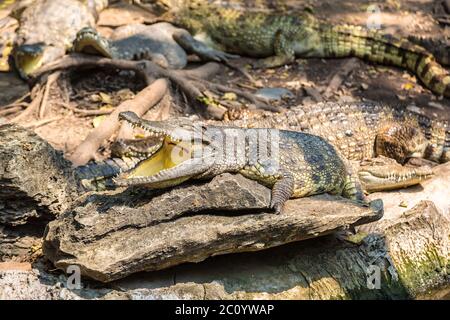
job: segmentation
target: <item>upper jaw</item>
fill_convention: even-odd
[[[22,45],[16,48],[14,54],[15,65],[21,77],[25,79],[40,67],[42,66],[43,62],[44,48],[44,44],[35,44],[31,45]]]
[[[85,27],[78,32],[75,39],[73,43],[73,50],[76,52],[80,52],[94,54],[100,54],[108,58],[113,58],[114,54],[114,50],[111,47],[108,41],[98,34],[96,30],[90,27]],[[92,52],[88,52],[87,49],[91,49]]]
[[[361,168],[358,172],[359,179],[365,191],[369,193],[379,191],[383,191],[397,189],[415,185],[427,180],[433,176],[433,172],[431,168],[426,166],[418,167],[403,167],[399,165],[394,165],[392,166],[370,166]]]
[[[119,120],[125,121],[134,127],[138,127],[143,129],[151,136],[168,138],[172,141],[176,142],[187,141],[200,141],[204,143],[209,141],[208,137],[203,132],[201,126],[197,127],[190,122],[185,120],[179,120],[174,123],[170,121],[151,121],[142,119],[133,112],[128,111],[119,113]]]

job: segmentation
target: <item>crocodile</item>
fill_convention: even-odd
[[[15,31],[18,25],[18,21],[15,19],[8,16],[0,20],[0,72],[10,72],[9,56],[12,51],[15,40],[16,35]]]
[[[184,45],[184,42],[179,42],[176,40],[190,35],[186,30],[175,27],[171,24],[164,22],[151,25],[137,24],[131,24],[115,29],[109,39],[102,36],[93,28],[86,27],[79,31],[73,43],[73,51],[77,52],[102,56],[113,59],[136,60],[146,59],[154,62],[165,68],[180,69],[184,68],[187,64],[187,53],[195,53],[203,60],[209,61],[226,62],[235,56],[209,47],[200,43],[194,50],[191,46]]]
[[[79,191],[81,192],[90,191],[99,191],[115,189],[115,185],[112,180],[112,178],[125,171],[131,170],[142,161],[157,150],[161,140],[155,137],[142,139],[118,140],[111,144],[111,158],[101,161],[94,161],[82,166],[76,167],[74,171],[74,177],[77,182]]]
[[[406,108],[401,106],[396,107],[372,102],[356,102],[350,103],[323,102],[311,105],[300,105],[278,114],[266,112],[246,112],[240,120],[235,114],[235,119],[222,122],[226,125],[241,127],[248,127],[273,128],[306,132],[321,136],[334,145],[347,160],[361,160],[380,156],[384,156],[395,160],[400,164],[405,164],[412,158],[422,158],[438,163],[450,161],[450,124],[448,119],[432,119],[424,115],[410,111]],[[211,120],[207,123],[215,124],[220,122]]]
[[[374,63],[396,66],[407,70],[415,74],[425,86],[438,96],[450,97],[450,75],[447,70],[440,65],[429,51],[405,39],[396,37],[378,30],[352,25],[331,25],[318,20],[311,14],[306,11],[295,15],[260,12],[250,12],[217,6],[211,4],[205,0],[182,1],[178,0],[153,0],[154,6],[164,13],[153,22],[165,21],[186,29],[198,39],[184,35],[176,41],[180,43],[185,42],[184,46],[190,46],[194,49],[199,46],[199,42],[203,42],[225,52],[257,58],[263,58],[254,63],[255,67],[276,67],[294,62],[296,58],[332,58],[355,57]]]
[[[22,78],[28,78],[30,74],[36,71],[43,65],[63,56],[72,45],[78,31],[84,27],[89,26],[94,26],[99,11],[106,7],[108,2],[107,0],[35,0],[21,12],[19,21],[20,25],[17,31],[17,36],[12,55],[13,57],[15,66]]]
[[[445,39],[439,38],[423,37],[412,35],[408,36],[408,40],[417,44],[421,46],[431,52],[438,62],[442,65],[446,66],[450,66],[450,39],[448,38]]]
[[[88,27],[84,28],[78,32],[73,44],[73,51],[78,52],[103,56],[114,59],[135,60],[148,59],[166,68],[181,69],[185,67],[187,63],[187,53],[172,39],[172,34],[180,29],[168,23],[163,22],[148,26],[143,24],[130,24],[116,28],[108,39],[100,35],[95,29]]]
[[[205,125],[247,128],[271,128],[303,132],[320,136],[332,144],[342,157],[349,162],[357,174],[365,193],[402,188],[417,184],[433,176],[432,170],[427,164],[450,161],[450,130],[448,121],[437,121],[400,107],[396,108],[369,102],[343,104],[331,102],[317,104],[310,106],[297,106],[283,113],[277,114],[267,112],[245,113],[242,119],[227,121],[207,121]],[[111,178],[116,175],[133,169],[135,163],[147,158],[156,151],[155,147],[162,144],[163,140],[148,142],[146,137],[139,147],[121,144],[120,154],[139,158],[128,166],[118,166],[111,162],[105,174],[98,172],[96,164],[90,164],[81,177],[88,189],[95,188],[97,182],[104,185],[105,177],[109,187],[114,188]],[[158,127],[164,127],[166,122],[161,122]],[[412,160],[419,160],[419,166]],[[153,148],[147,152],[148,147]],[[175,126],[169,123],[169,127]]]
[[[321,137],[307,133],[284,130],[261,128],[244,128],[206,125],[183,118],[161,122],[144,120],[131,111],[119,113],[119,119],[143,129],[153,137],[161,137],[161,142],[156,150],[132,169],[121,174],[113,180],[117,186],[134,186],[139,185],[154,189],[159,189],[175,186],[192,179],[207,179],[226,172],[239,173],[272,189],[272,194],[270,206],[276,213],[280,213],[285,202],[289,199],[323,193],[337,194],[356,201],[364,202],[365,198],[358,180],[354,174],[352,169],[333,146]]]

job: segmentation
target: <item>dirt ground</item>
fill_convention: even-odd
[[[413,75],[397,68],[375,65],[355,59],[298,59],[294,64],[276,69],[249,71],[263,87],[284,87],[294,92],[294,98],[283,102],[282,106],[287,108],[303,103],[313,103],[320,100],[347,101],[366,99],[394,105],[405,105],[433,117],[450,120],[450,100],[436,97],[419,83]],[[134,94],[144,87],[144,83],[128,73],[102,70],[96,70],[88,72],[77,71],[70,74],[70,88],[62,89],[56,85],[50,93],[52,103],[47,109],[43,119],[49,119],[47,123],[41,119],[23,119],[23,124],[33,127],[35,131],[55,147],[69,154],[87,135],[97,122],[101,121],[101,116],[82,116],[61,105],[61,92],[65,92],[72,106],[83,109],[90,110],[114,108],[121,102],[134,96]],[[309,9],[317,16],[332,23],[343,23],[364,25],[368,23],[380,23],[382,30],[400,36],[414,35],[421,36],[431,36],[438,39],[450,39],[450,26],[440,25],[433,16],[436,1],[424,0],[402,0],[368,1],[364,0],[330,1],[306,0],[308,1],[286,1],[290,11]],[[98,29],[107,36],[115,27],[134,22],[141,22],[153,16],[149,13],[124,2],[113,5],[99,14]],[[0,124],[6,122],[19,113],[1,116],[1,110],[14,101],[28,92],[28,85],[12,73],[0,73]],[[238,73],[228,69],[211,80],[218,83],[224,83],[252,91],[257,89]],[[347,68],[351,70],[336,91],[326,92],[333,76]],[[241,66],[248,64],[252,60],[243,58],[233,62]],[[375,3],[380,12],[376,15],[369,12]]]

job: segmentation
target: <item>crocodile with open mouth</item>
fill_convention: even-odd
[[[364,201],[364,196],[360,185],[352,170],[334,147],[321,137],[300,132],[263,128],[244,128],[206,125],[181,118],[162,122],[144,120],[132,112],[121,112],[119,118],[136,127],[142,128],[153,137],[160,137],[160,142],[157,149],[132,169],[115,177],[114,182],[119,186],[134,186],[139,185],[154,189],[160,189],[178,185],[185,181],[195,179],[207,179],[226,172],[239,173],[262,184],[272,188],[271,208],[277,213],[281,213],[284,203],[289,199],[323,193],[337,194],[358,201]]]
[[[266,113],[260,112],[247,119],[237,120],[226,122],[208,121],[205,126],[228,126],[236,128],[272,128],[304,132],[322,137],[332,144],[345,159],[349,161],[357,174],[365,193],[402,188],[420,183],[434,175],[429,165],[417,166],[412,160],[426,159],[431,163],[450,161],[450,131],[448,121],[436,121],[401,108],[395,108],[367,102],[361,103],[342,104],[329,102],[308,106],[298,106],[280,114]],[[77,176],[88,189],[96,189],[96,182],[123,172],[133,172],[134,167],[139,172],[145,172],[150,166],[141,167],[144,162],[133,165],[155,153],[155,145],[162,146],[162,140],[155,144],[154,141],[138,150],[138,160],[133,162],[128,161],[129,165],[116,165],[111,161],[109,167],[101,172],[97,170],[99,164],[91,164],[82,168],[84,174]],[[175,119],[170,122],[157,122],[153,125],[166,129],[166,133],[181,127],[176,125],[177,121],[185,121]],[[128,175],[122,175],[121,184],[132,184],[136,181]],[[149,145],[153,148],[147,154],[146,149]],[[156,153],[161,158],[162,150]],[[156,171],[163,168],[154,167]],[[157,173],[151,170],[150,175]],[[127,146],[121,146],[126,150]],[[108,185],[113,186],[112,182]]]
[[[63,56],[72,45],[78,31],[83,28],[89,26],[94,26],[98,12],[107,6],[108,0],[35,0],[21,12],[19,21],[20,25],[17,31],[16,43],[13,52],[14,64],[21,77],[26,78],[42,66]]]

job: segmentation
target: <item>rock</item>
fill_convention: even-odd
[[[257,251],[286,243],[324,235],[349,226],[375,221],[382,216],[382,202],[373,200],[371,207],[360,206],[346,199],[324,195],[287,201],[284,214],[276,215],[268,211],[270,200],[270,190],[256,182],[237,175],[225,174],[215,177],[212,181],[193,185],[184,185],[165,192],[139,189],[89,196],[71,210],[48,225],[43,247],[44,253],[57,268],[64,270],[70,265],[79,265],[83,275],[103,282],[115,280],[139,271],[159,270],[187,262],[199,262],[211,256],[234,252]]]
[[[50,220],[56,215],[66,210],[74,194],[75,184],[71,178],[70,163],[62,158],[62,154],[54,149],[46,142],[30,131],[16,125],[1,125],[0,130],[0,184],[0,224],[15,226],[24,224],[31,219],[41,219]]]
[[[267,99],[267,100],[271,101],[275,100],[276,101],[287,99],[291,99],[295,98],[295,95],[290,90],[283,88],[264,88],[257,90],[255,93],[255,95],[261,98]]]
[[[42,245],[42,239],[44,232],[44,226],[37,224],[27,224],[13,227],[0,225],[0,261],[8,261],[12,259],[20,261],[33,261],[35,257],[41,253],[40,249]]]
[[[223,299],[409,299],[422,296],[435,286],[448,285],[449,246],[447,237],[450,230],[449,222],[430,201],[423,201],[407,212],[407,216],[393,220],[384,219],[370,225],[379,225],[364,238],[360,245],[356,245],[338,240],[332,235],[289,244],[279,247],[257,252],[214,257],[198,264],[186,264],[163,271],[139,274],[114,282],[114,286],[129,293],[130,297],[134,297],[133,293],[140,292],[140,296],[170,298],[178,297],[189,288],[191,294],[204,289],[204,297],[213,297]]]
[[[33,269],[29,271],[23,270],[14,270],[4,271],[0,270],[0,300],[71,300],[94,299],[116,299],[118,298],[125,299],[129,298],[123,293],[110,289],[83,287],[79,289],[71,289],[67,288],[67,278],[62,275],[59,277],[50,274],[38,269]]]

